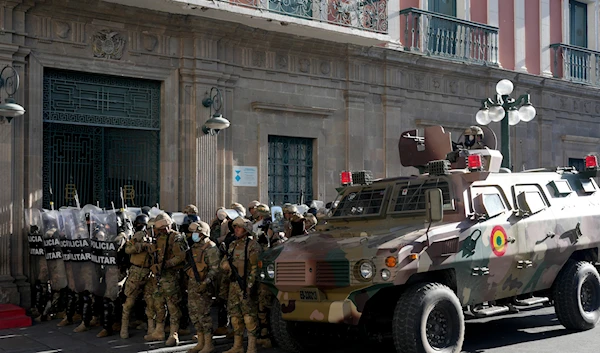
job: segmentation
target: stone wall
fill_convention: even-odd
[[[19,67],[23,85],[18,97],[28,111],[26,115],[0,127],[3,137],[0,164],[12,167],[10,172],[3,168],[2,181],[11,186],[0,189],[0,249],[11,249],[10,259],[0,256],[0,289],[19,286],[21,304],[27,304],[26,281],[22,274],[27,274],[26,240],[22,231],[22,207],[40,207],[42,191],[42,70],[49,67],[162,81],[161,168],[161,206],[169,210],[179,210],[188,203],[197,203],[203,219],[210,219],[216,207],[236,201],[246,204],[253,199],[267,200],[267,152],[269,135],[314,138],[314,198],[326,201],[334,199],[341,169],[369,169],[379,178],[416,172],[400,165],[397,148],[401,131],[438,124],[446,126],[456,138],[465,126],[472,125],[481,99],[492,96],[497,80],[507,78],[515,82],[516,94],[530,92],[539,116],[531,122],[512,127],[513,162],[517,170],[545,165],[566,165],[569,158],[581,158],[591,152],[599,153],[600,131],[596,126],[600,111],[599,93],[596,88],[494,68],[440,60],[416,54],[373,47],[359,47],[278,34],[198,17],[184,17],[128,8],[95,0],[76,1],[54,0],[24,1],[0,1],[0,16],[4,30],[0,34],[1,62]],[[216,136],[204,135],[200,127],[209,117],[209,110],[200,104],[213,86],[221,88],[224,98],[223,114],[233,125]],[[250,165],[259,167],[259,184],[257,188],[232,186],[233,165]],[[117,47],[107,47],[102,43],[108,40]],[[492,126],[499,137],[499,123]]]

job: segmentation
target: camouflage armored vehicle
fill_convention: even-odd
[[[415,130],[403,133],[399,143],[400,158],[403,165],[418,167],[422,172],[415,176],[372,180],[367,173],[342,173],[343,187],[339,188],[339,205],[317,232],[307,236],[293,238],[263,254],[260,265],[261,279],[277,294],[271,315],[274,338],[287,352],[305,351],[312,335],[356,329],[367,337],[382,338],[391,337],[397,352],[460,352],[464,340],[465,319],[490,316],[519,311],[519,307],[534,305],[553,305],[560,322],[569,329],[582,330],[593,328],[600,319],[600,277],[596,268],[600,243],[600,193],[596,182],[598,158],[586,156],[586,170],[581,173],[570,167],[533,170],[513,173],[500,167],[502,156],[495,148],[495,137],[489,130],[478,144],[466,143],[462,146],[452,142],[448,133],[438,126],[425,129],[424,137],[418,137]]]

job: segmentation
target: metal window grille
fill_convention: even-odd
[[[432,188],[441,188],[444,202],[444,205],[451,203],[449,184],[445,181],[437,179],[433,179],[422,182],[409,182],[405,184],[398,185],[396,188],[395,203],[392,212],[424,212],[426,208],[425,199],[425,190]]]
[[[268,191],[270,204],[275,205],[280,205],[286,203],[305,203],[313,200],[313,139],[276,136],[268,136],[269,147],[268,156]]]

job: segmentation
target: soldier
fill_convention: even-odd
[[[273,298],[273,294],[266,285],[260,282],[258,292],[258,310],[259,330],[257,343],[267,349],[272,347],[272,343],[270,337],[270,324],[269,319]],[[266,205],[262,204],[257,207],[256,213],[257,219],[253,226],[253,232],[257,241],[262,247],[263,251],[284,241],[271,227],[272,223],[270,208]]]
[[[207,223],[201,222],[191,224],[189,228],[192,233],[193,244],[188,252],[187,260],[188,266],[186,272],[188,279],[188,304],[191,319],[196,329],[198,344],[187,352],[192,352],[211,353],[214,349],[212,342],[212,319],[210,311],[214,288],[213,284],[217,279],[220,260],[220,252],[214,243],[209,239],[210,229]]]
[[[166,315],[164,305],[167,305],[170,317],[170,334],[166,342],[166,346],[174,346],[179,344],[178,330],[181,313],[178,305],[181,298],[179,282],[180,271],[183,267],[187,245],[185,237],[171,229],[172,224],[172,220],[166,213],[162,213],[156,216],[155,223],[155,232],[157,237],[155,250],[157,253],[155,262],[151,267],[152,273],[156,276],[157,280],[156,290],[154,294],[155,306],[157,312],[155,329],[151,334],[144,337],[146,341],[153,341],[164,340],[164,322]]]
[[[180,285],[182,297],[179,304],[180,308],[181,316],[179,328],[179,335],[186,335],[190,333],[189,326],[190,321],[188,305],[188,280],[186,276],[181,276],[180,281]],[[185,234],[189,247],[193,244],[191,233],[188,228],[192,223],[200,221],[200,219],[197,214],[198,210],[196,206],[192,204],[190,204],[185,207],[183,212],[185,215],[182,224],[179,229],[180,233]]]
[[[225,221],[227,217],[227,214],[224,207],[220,207],[216,212],[214,217],[210,224],[211,232],[211,236],[210,234],[211,241],[217,243],[219,238],[221,235],[221,231],[222,225]]]
[[[239,216],[233,222],[236,239],[230,245],[226,255],[221,262],[221,269],[232,276],[228,296],[228,310],[234,330],[234,346],[225,353],[244,353],[242,342],[244,330],[248,330],[248,348],[246,353],[256,353],[256,340],[258,332],[257,320],[258,258],[261,252],[261,247],[257,242],[248,237],[253,228],[251,222]]]
[[[232,209],[238,212],[241,217],[246,217],[246,210],[243,205],[242,205],[239,203],[233,203],[230,205],[230,209]]]
[[[66,270],[61,247],[60,233],[64,232],[62,223],[62,218],[57,210],[42,212],[42,216],[44,227],[44,251],[50,279],[50,285],[52,292],[52,305],[50,310],[55,313],[64,309],[62,306],[66,298],[61,298],[61,294],[66,294],[65,289],[68,283],[67,280]]]
[[[259,201],[255,200],[253,201],[251,201],[248,205],[248,211],[250,214],[246,217],[251,221],[255,221],[257,218],[256,212],[256,208],[261,204]]]
[[[213,333],[214,335],[221,336],[229,334],[228,326],[227,307],[226,309],[228,283],[226,279],[219,278],[215,283],[215,287],[216,300],[215,305],[218,311],[217,318],[217,327]],[[223,206],[216,210],[216,215],[211,224],[211,240],[217,244],[223,229],[228,229],[228,215]],[[217,276],[222,277],[221,271],[220,270]],[[224,251],[227,248],[223,248]]]
[[[48,270],[44,250],[44,244],[42,230],[43,228],[42,215],[39,209],[25,209],[25,223],[28,234],[29,250],[32,272],[33,270],[32,291],[32,315],[36,321],[42,321],[46,317],[42,315],[48,299]]]
[[[286,238],[290,238],[292,233],[292,225],[290,220],[293,215],[298,214],[298,210],[296,205],[291,205],[293,204],[285,203],[282,208],[284,216],[284,230],[285,236]]]
[[[483,140],[484,136],[483,130],[477,126],[471,126],[465,130],[464,135],[464,147],[469,150],[476,149],[483,149],[486,147]]]
[[[305,218],[301,215],[297,213],[295,213],[289,218],[291,231],[290,232],[290,237],[297,236],[306,235],[307,233],[305,227]]]
[[[148,250],[152,250],[152,244],[146,228],[147,228],[149,218],[146,214],[141,214],[136,217],[134,224],[135,233],[131,239],[126,242],[125,249],[125,253],[129,255],[131,264],[128,277],[125,286],[124,293],[126,297],[126,301],[123,305],[123,310],[121,324],[120,337],[124,339],[129,338],[129,334],[128,330],[130,314],[135,304],[136,299],[144,290],[149,278],[151,262],[151,258]],[[146,311],[148,319],[148,326],[153,325],[153,308],[148,305]],[[152,323],[150,322],[152,317]]]
[[[123,271],[123,257],[119,253],[123,252],[126,243],[130,238],[132,231],[132,224],[124,210],[118,212],[108,211],[101,218],[100,223],[104,224],[104,231],[96,234],[95,244],[91,245],[101,254],[97,257],[97,261],[104,269],[104,276],[105,290],[103,296],[103,308],[102,323],[103,329],[97,335],[99,338],[111,335],[118,327],[118,322],[115,317],[115,306],[121,289],[121,285],[126,276],[126,272]]]

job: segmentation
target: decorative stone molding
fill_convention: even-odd
[[[123,51],[125,44],[125,40],[118,32],[106,29],[98,32],[93,35],[92,40],[92,46],[94,58],[95,57],[119,60],[122,58]]]
[[[402,107],[406,99],[403,97],[384,95],[382,101],[384,105],[385,106],[394,107],[398,107],[398,108]]]
[[[369,96],[369,93],[362,91],[351,91],[349,90],[344,92],[344,96],[345,98],[348,102],[359,103],[364,103],[366,98]]]
[[[585,144],[600,145],[600,138],[591,137],[587,137],[574,135],[562,135],[560,139],[564,142],[573,143]]]
[[[420,119],[415,119],[415,125],[420,126],[426,127],[431,126],[436,126],[440,125],[444,127],[446,129],[450,129],[459,130],[464,129],[469,125],[464,123],[450,122],[439,121]]]
[[[335,113],[336,109],[317,107],[296,106],[263,102],[258,102],[256,101],[251,103],[252,109],[256,111],[266,111],[285,112],[318,116],[325,118]]]

